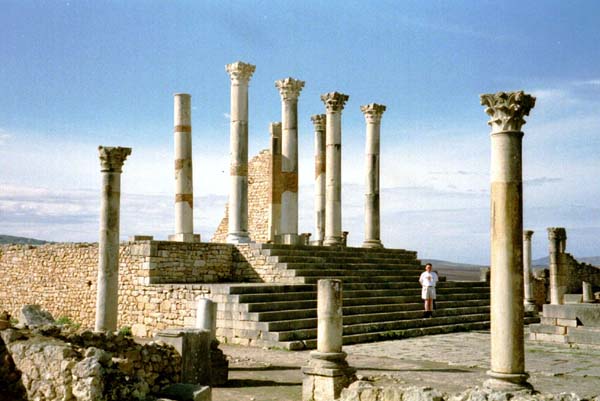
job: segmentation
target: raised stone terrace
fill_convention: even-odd
[[[291,349],[315,348],[317,333],[316,307],[317,303],[316,282],[323,278],[334,278],[343,280],[344,344],[347,344],[489,328],[489,284],[482,282],[448,282],[442,279],[438,286],[437,309],[432,318],[424,319],[418,278],[423,269],[415,251],[397,249],[381,249],[279,245],[271,244],[250,244],[245,253],[249,260],[262,260],[263,265],[269,265],[278,278],[267,284],[217,284],[211,286],[211,298],[218,303],[217,334],[225,342],[263,346],[274,346]]]

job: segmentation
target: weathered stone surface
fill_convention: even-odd
[[[88,400],[101,401],[142,400],[157,392],[164,386],[179,381],[180,375],[180,358],[170,346],[149,343],[143,346],[135,343],[132,338],[121,335],[105,335],[101,333],[86,332],[79,334],[68,332],[61,332],[55,337],[46,336],[26,330],[19,331],[20,336],[15,334],[16,330],[4,330],[0,344],[0,388],[7,389],[15,401],[28,400],[63,401]],[[8,344],[4,342],[4,338],[11,340]]]
[[[179,401],[211,401],[211,391],[210,387],[191,384],[178,383],[167,386],[161,390],[160,395],[169,399]]]
[[[20,311],[19,318],[19,323],[31,328],[46,325],[51,325],[55,323],[55,321],[51,314],[47,311],[42,309],[40,305],[34,304],[30,304],[22,307]]]

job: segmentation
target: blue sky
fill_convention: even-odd
[[[172,124],[173,92],[192,93],[195,203],[195,227],[207,241],[222,217],[227,194],[229,154],[229,79],[223,66],[240,59],[258,66],[250,84],[250,156],[268,146],[268,122],[280,120],[280,98],[273,81],[289,76],[307,81],[299,99],[300,189],[300,231],[313,232],[313,134],[310,115],[325,112],[318,95],[335,90],[351,95],[343,114],[343,229],[349,231],[352,245],[363,242],[363,186],[364,120],[359,105],[375,102],[388,106],[382,121],[382,240],[386,246],[418,250],[421,257],[485,264],[489,259],[489,126],[478,94],[522,89],[538,98],[524,128],[524,226],[534,230],[534,258],[547,254],[546,226],[566,226],[569,251],[577,256],[600,255],[600,67],[600,3],[593,1],[455,1],[303,2],[281,1],[0,1],[0,233],[66,241],[97,241],[100,174],[96,146],[131,146],[134,151],[124,166],[121,235],[150,234],[163,239],[173,230]]]

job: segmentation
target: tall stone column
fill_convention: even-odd
[[[363,243],[363,247],[372,248],[383,248],[380,238],[380,164],[380,128],[381,118],[387,106],[372,103],[372,104],[361,106],[361,110],[365,116],[367,126],[366,131],[365,189],[365,239]]]
[[[534,231],[526,230],[523,233],[523,267],[524,289],[524,310],[530,312],[535,312],[537,309],[534,299],[533,288],[532,282],[533,278],[531,264],[532,260],[531,249],[531,239]]]
[[[315,139],[314,143],[315,159],[315,198],[314,202],[315,214],[315,238],[312,242],[313,245],[323,245],[323,241],[325,236],[325,213],[326,205],[325,201],[326,167],[326,145],[325,138],[326,114],[320,114],[311,116],[314,127]]]
[[[119,147],[109,147],[99,146],[99,153],[102,176],[102,194],[100,214],[99,245],[99,259],[95,331],[115,331],[117,327],[118,308],[119,244],[120,210],[120,190],[122,166],[127,156],[131,154],[131,148]]]
[[[193,181],[191,123],[191,95],[183,93],[174,94],[174,129],[175,153],[175,235],[170,235],[168,240],[175,241],[189,242],[200,241],[200,235],[193,235]]]
[[[280,122],[272,122],[270,126],[271,175],[270,173],[271,183],[270,193],[268,230],[270,242],[277,242],[277,238],[280,234],[281,220],[281,211],[282,179],[281,175],[282,171],[281,138],[282,133]]]
[[[507,92],[481,95],[481,104],[486,106],[486,112],[491,118],[488,123],[492,127],[491,140],[491,315],[491,369],[487,373],[490,378],[485,383],[486,387],[502,391],[521,390],[532,388],[527,381],[528,375],[524,370],[523,297],[523,236],[522,168],[522,126],[525,122],[524,118],[534,106],[535,98],[523,92]]]
[[[318,281],[317,317],[318,321],[317,338],[317,350],[310,353],[310,360],[308,366],[301,368],[304,374],[303,385],[303,401],[328,401],[338,399],[342,389],[355,380],[354,374],[356,370],[348,365],[346,358],[347,354],[342,351],[343,335],[342,292],[342,280],[323,279]]]
[[[297,107],[299,95],[304,85],[304,81],[297,80],[290,77],[276,81],[275,85],[278,89],[280,93],[282,102],[282,134],[281,145],[282,165],[283,191],[281,199],[281,225],[280,232],[282,243],[293,244],[298,243],[298,138]]]
[[[564,269],[562,268],[561,255],[564,252],[566,244],[566,229],[559,227],[551,227],[547,229],[549,242],[549,259],[550,281],[550,303],[554,305],[563,304],[563,297],[566,292],[566,279],[564,276]]]
[[[234,63],[226,65],[226,70],[230,76],[231,81],[230,142],[230,186],[228,212],[228,228],[227,243],[250,243],[248,232],[248,84],[256,66],[239,61]]]
[[[325,236],[323,244],[327,246],[342,246],[343,240],[341,222],[342,221],[341,198],[341,113],[349,96],[336,92],[331,92],[321,95],[321,99],[324,103],[326,108],[326,197],[325,228]]]

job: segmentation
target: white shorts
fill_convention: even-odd
[[[430,299],[436,299],[436,291],[435,287],[431,286],[424,286],[423,288],[422,286],[422,291],[421,296],[423,300]]]

